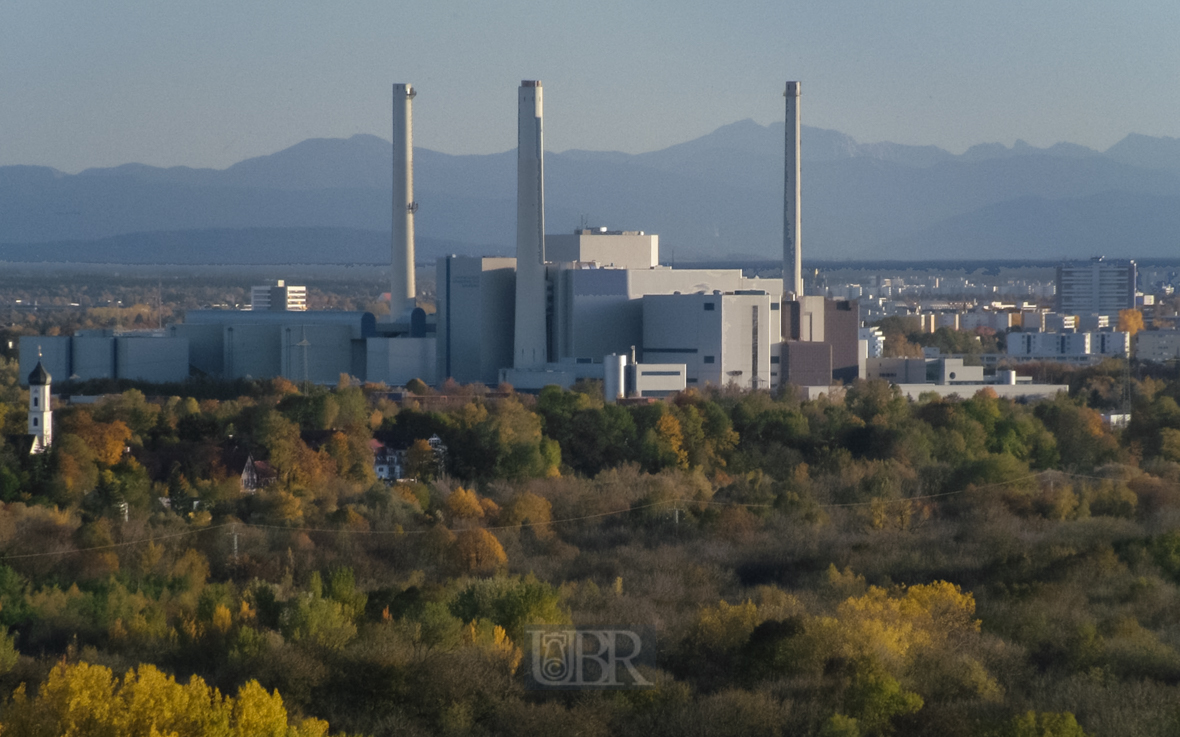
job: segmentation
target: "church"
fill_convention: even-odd
[[[39,360],[28,378],[29,392],[28,429],[27,440],[30,454],[44,453],[52,446],[51,376],[45,369]]]

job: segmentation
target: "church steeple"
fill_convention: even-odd
[[[51,376],[39,360],[35,368],[28,377],[29,391],[28,433],[35,437],[30,453],[40,453],[50,449],[52,442]]]

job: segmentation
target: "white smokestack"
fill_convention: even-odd
[[[797,297],[803,297],[803,287],[801,261],[801,240],[800,121],[799,103],[800,99],[800,83],[796,81],[786,82],[785,171],[783,249],[783,287],[785,292],[791,292]]]
[[[547,360],[547,310],[544,241],[543,127],[542,120],[542,82],[524,80],[518,91],[518,182],[517,205],[517,263],[514,362],[516,368],[541,367]]]
[[[392,131],[393,151],[392,242],[391,277],[391,317],[395,318],[414,309],[416,301],[415,270],[414,217],[417,207],[413,190],[413,160],[412,99],[417,95],[411,84],[393,84],[393,122]]]

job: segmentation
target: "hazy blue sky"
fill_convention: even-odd
[[[967,3],[944,0],[729,0],[445,1],[253,2],[249,0],[0,0],[0,164],[42,164],[70,171],[129,162],[220,167],[310,138],[372,133],[389,139],[391,83],[414,83],[416,144],[451,153],[489,153],[515,146],[515,90],[521,79],[541,79],[544,83],[547,148],[648,151],[696,137],[745,117],[764,123],[782,119],[784,81],[802,80],[804,123],[844,131],[860,140],[939,145],[958,152],[975,143],[1024,139],[1037,146],[1068,140],[1104,150],[1130,132],[1180,137],[1180,3],[1175,0],[995,0]]]

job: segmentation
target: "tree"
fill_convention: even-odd
[[[507,557],[501,545],[494,535],[485,529],[476,527],[464,530],[457,535],[454,548],[454,554],[461,569],[469,573],[487,575],[494,573],[507,564]]]
[[[1133,336],[1138,332],[1145,329],[1144,317],[1142,312],[1137,309],[1125,309],[1119,311],[1118,316],[1117,330],[1121,332],[1126,332]]]
[[[410,477],[423,481],[433,480],[437,475],[439,468],[439,462],[434,449],[427,440],[419,438],[412,443],[406,454],[406,470]]]
[[[655,472],[667,467],[688,468],[688,455],[685,449],[681,424],[675,415],[665,410],[656,421],[654,426],[645,433],[643,445],[646,464],[649,470]]]
[[[570,621],[569,614],[561,609],[561,594],[552,586],[530,575],[526,577],[497,577],[474,581],[455,597],[449,607],[452,614],[465,622],[486,620],[504,628],[514,641],[522,641],[524,626],[532,624],[564,624]]]
[[[531,492],[525,491],[515,495],[506,506],[500,521],[505,525],[528,525],[539,539],[548,539],[553,534],[550,528],[552,505],[547,499]]]
[[[472,491],[459,487],[448,496],[445,503],[445,507],[451,518],[458,519],[478,519],[484,517],[484,510],[477,495]]]
[[[328,733],[328,723],[315,719],[305,719],[294,725],[289,724],[287,711],[278,692],[269,693],[253,679],[241,687],[235,697],[224,697],[197,675],[182,685],[150,664],[130,670],[122,679],[116,679],[109,668],[99,665],[59,662],[34,697],[28,697],[24,683],[18,687],[3,718],[4,735],[16,737],[31,737],[48,734],[143,737],[170,735],[177,737],[203,737],[212,733],[229,737],[322,737]]]

